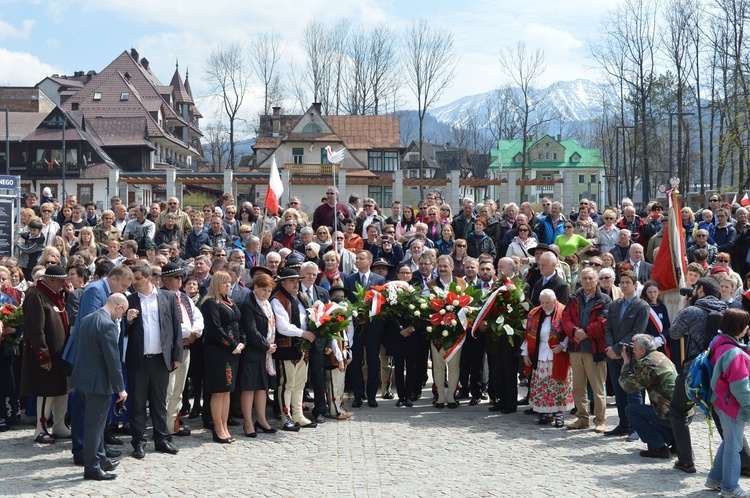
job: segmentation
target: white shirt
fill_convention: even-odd
[[[551,316],[544,316],[537,342],[538,354],[538,361],[552,361],[555,355],[549,345],[549,341],[551,329]],[[521,347],[521,352],[522,356],[528,356],[529,354],[527,341],[524,341]],[[565,352],[568,342],[567,336],[561,343]],[[543,309],[542,312],[544,314]]]
[[[204,328],[204,320],[202,314],[193,302],[193,300],[188,298],[189,304],[192,310],[192,324],[190,319],[190,315],[185,307],[179,291],[177,291],[177,300],[179,304],[181,315],[181,323],[182,339],[188,339],[194,330],[200,338]]]
[[[367,238],[367,229],[372,222],[376,214],[376,213],[371,214],[373,215],[366,215],[366,216],[363,222],[363,227],[361,236],[365,241]]]
[[[277,299],[273,299],[271,302],[271,307],[274,313],[276,321],[276,327],[278,332],[283,335],[291,337],[301,337],[303,332],[307,330],[306,320],[307,314],[304,306],[300,303],[299,307],[300,311],[300,317],[301,327],[298,327],[290,322],[290,318],[281,302]]]
[[[146,296],[139,292],[137,293],[140,300],[141,310],[140,314],[143,326],[144,334],[144,355],[162,353],[162,349],[160,333],[159,311],[158,306],[158,293],[156,287],[152,287],[152,291],[150,295]]]

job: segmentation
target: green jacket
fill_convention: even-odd
[[[658,416],[663,419],[669,419],[669,410],[677,375],[676,369],[673,363],[662,353],[655,351],[636,361],[631,360],[632,370],[626,365],[622,368],[619,380],[620,386],[627,392],[635,392],[645,389],[648,393],[651,404]]]

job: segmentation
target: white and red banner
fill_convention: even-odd
[[[681,219],[680,206],[677,189],[673,188],[667,192],[669,202],[668,221],[662,223],[663,232],[663,238],[656,257],[653,263],[651,278],[660,285],[662,299],[668,310],[669,316],[675,316],[680,311],[682,298],[679,294],[679,289],[685,286],[685,278],[687,265],[684,230]]]
[[[279,213],[280,200],[283,193],[284,189],[276,162],[275,155],[272,158],[271,168],[268,187],[265,200],[265,208],[275,214]]]

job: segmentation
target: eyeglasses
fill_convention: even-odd
[[[211,213],[214,211],[209,209],[205,209],[204,208],[203,213]]]
[[[587,202],[581,202],[580,205],[583,206],[587,206],[590,204]]]
[[[283,226],[288,227],[293,227],[296,225],[292,224],[286,224]]]
[[[395,234],[395,231],[385,231],[382,233],[391,235]]]
[[[709,202],[720,202],[719,199],[710,199]]]
[[[610,276],[603,276],[598,278],[600,279],[598,280],[610,280],[613,278]]]
[[[704,238],[708,236],[705,234],[696,234],[696,237]]]
[[[51,213],[54,211],[50,210],[44,209],[46,210],[41,210],[42,213]]]
[[[603,266],[601,263],[590,263],[590,265],[595,267],[600,268]]]
[[[335,195],[335,193],[333,192],[328,192],[325,194],[330,196]]]
[[[529,230],[527,229],[519,229],[516,231],[521,232],[529,232]]]
[[[552,204],[550,203],[544,203],[541,205],[545,206],[549,206]]]
[[[615,218],[613,217],[604,217],[604,220],[615,220]]]
[[[178,203],[176,202],[168,202],[169,205],[175,205]]]
[[[373,204],[364,204],[364,207],[374,207]]]
[[[444,208],[440,208],[440,211],[444,211],[449,212],[450,210],[451,209]]]
[[[313,251],[313,248],[306,248],[306,251]]]
[[[342,240],[342,241],[346,239],[343,237],[337,237],[336,240]]]
[[[717,214],[717,217],[720,218],[725,218],[728,216],[724,214]]]
[[[236,212],[234,211],[228,211],[227,209],[226,214],[236,214]]]
[[[725,263],[729,263],[731,261],[727,259],[717,259],[717,262]]]
[[[465,244],[456,244],[455,243],[456,247],[464,248],[468,246]]]
[[[316,235],[325,235],[328,233],[324,231],[320,231],[316,233],[318,234]]]

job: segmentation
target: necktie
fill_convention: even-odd
[[[310,306],[312,306],[313,302],[313,298],[310,287],[306,291],[307,296],[309,303]]]
[[[543,286],[545,286],[549,279],[548,277],[544,277],[542,281]]]
[[[483,284],[483,288],[485,289],[489,289],[490,286],[488,282],[486,282]]]
[[[365,274],[361,274],[360,281],[360,282],[363,288],[367,286],[367,282]]]

